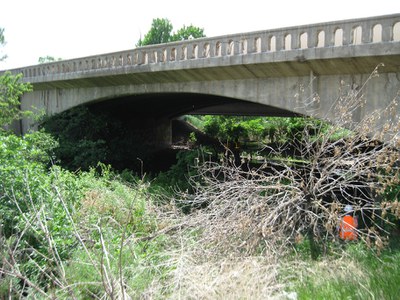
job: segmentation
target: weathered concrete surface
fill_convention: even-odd
[[[328,117],[332,105],[339,95],[339,88],[343,82],[347,88],[360,88],[372,73],[345,75],[316,75],[312,73],[307,76],[291,77],[261,78],[234,80],[198,81],[175,83],[157,83],[149,84],[78,88],[61,89],[57,88],[45,90],[37,90],[24,97],[22,104],[23,110],[29,110],[32,105],[38,109],[44,109],[47,114],[52,114],[64,111],[78,105],[107,100],[129,95],[176,93],[190,93],[208,95],[217,95],[261,104],[280,108],[292,112],[303,114],[309,114],[310,107],[304,107],[301,102],[317,94],[321,100],[319,104],[320,117]],[[372,78],[364,88],[363,93],[368,101],[365,110],[366,114],[387,104],[395,98],[400,88],[400,73],[382,73],[379,76]],[[196,108],[186,111],[187,115],[196,112]],[[28,124],[24,122],[24,130],[28,129]]]

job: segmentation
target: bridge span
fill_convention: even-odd
[[[51,115],[82,105],[120,105],[120,109],[134,118],[151,120],[146,126],[160,127],[155,139],[167,144],[170,139],[169,123],[173,118],[183,114],[208,113],[220,112],[273,115],[308,114],[309,108],[298,103],[318,98],[320,101],[311,101],[313,110],[322,118],[329,118],[330,109],[333,101],[338,98],[340,85],[349,90],[359,90],[373,71],[380,64],[379,75],[362,88],[367,101],[360,117],[386,105],[399,95],[400,83],[400,14],[394,14],[367,18],[347,20],[205,38],[141,47],[129,50],[43,64],[10,70],[14,73],[22,73],[25,81],[33,84],[34,90],[22,97],[22,110],[29,110],[34,107]],[[34,123],[30,120],[23,120],[21,131],[26,132]]]

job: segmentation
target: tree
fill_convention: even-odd
[[[4,35],[4,28],[0,28],[0,47],[6,46],[5,45],[6,43]],[[6,55],[2,55],[2,57],[0,54],[0,62],[6,59],[7,57]]]
[[[39,57],[38,62],[38,63],[42,64],[44,63],[48,63],[57,61],[61,61],[62,60],[61,58],[57,58],[57,60],[55,57],[49,56],[48,55],[44,57]]]
[[[186,27],[187,26],[183,25],[184,26],[171,36],[171,41],[177,41],[193,39],[204,37],[205,37],[204,30],[204,29],[191,25]]]
[[[171,34],[173,27],[171,23],[168,19],[164,18],[163,19],[157,18],[153,19],[152,23],[151,28],[147,34],[145,35],[143,40],[140,39],[138,42],[138,46],[141,46],[157,44],[166,43],[170,41]]]
[[[23,94],[32,90],[32,86],[28,83],[21,83],[20,81],[22,74],[17,75],[13,75],[9,72],[5,72],[0,78],[0,128],[10,125],[13,121],[19,119],[20,117],[30,113],[23,113],[20,109],[20,98]],[[5,45],[4,29],[0,27],[0,47]],[[0,61],[6,59],[6,54],[5,56],[0,57]]]
[[[170,42],[174,41],[185,40],[192,38],[197,38],[204,37],[204,29],[199,28],[192,25],[186,27],[185,25],[175,33],[172,33],[173,27],[172,23],[166,18],[157,18],[152,20],[151,30],[145,35],[143,40],[141,39],[138,41],[137,46],[141,46],[158,44]]]
[[[18,119],[24,115],[30,114],[27,112],[22,112],[20,108],[20,98],[23,94],[32,90],[31,84],[27,83],[21,83],[20,80],[23,74],[13,75],[9,72],[3,74],[5,75],[0,76],[0,127],[10,125],[13,121]]]

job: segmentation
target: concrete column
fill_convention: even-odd
[[[172,143],[172,129],[171,120],[167,119],[162,119],[164,120],[155,120],[154,133],[154,141],[157,146],[162,147],[170,146]]]

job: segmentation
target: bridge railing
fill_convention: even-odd
[[[182,61],[242,55],[252,55],[256,53],[264,53],[315,48],[339,47],[377,43],[400,42],[400,13],[386,16],[322,23],[293,27],[222,36],[181,41],[164,44],[146,46],[124,51],[43,64],[12,70],[16,73],[23,73],[25,78],[41,80],[35,77],[44,77],[67,73],[93,71],[105,69],[131,67],[150,64],[169,64]]]

